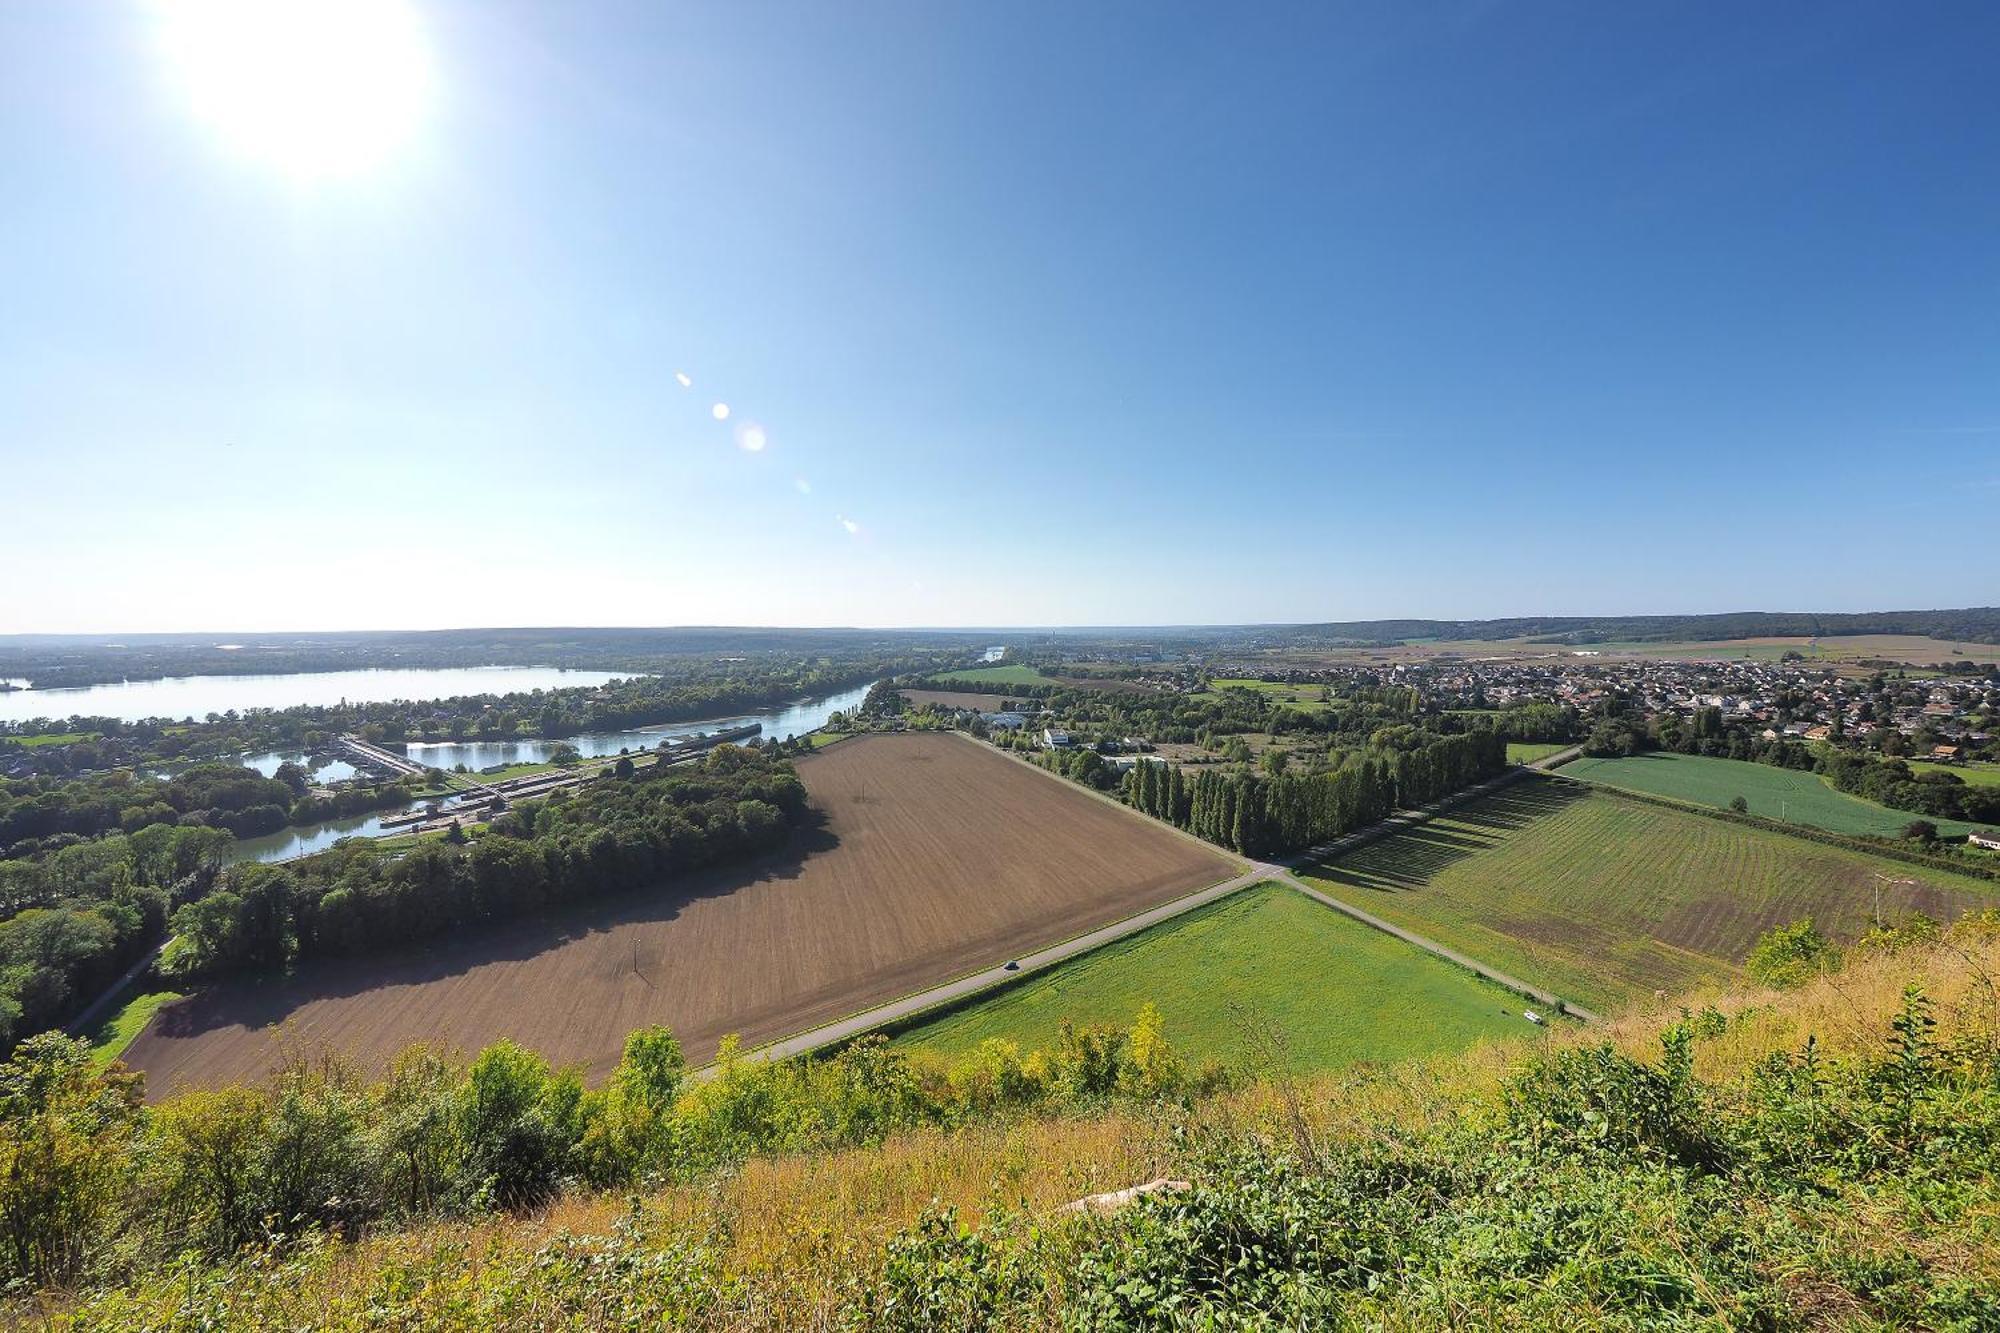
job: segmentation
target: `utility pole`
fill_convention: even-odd
[[[1882,888],[1884,884],[1908,887],[1915,887],[1917,883],[1914,879],[1894,877],[1878,872],[1873,875],[1875,881],[1874,894],[1874,909],[1873,913],[1875,928],[1880,929],[1882,925],[1880,903]]]

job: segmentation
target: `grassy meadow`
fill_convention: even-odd
[[[1563,776],[1724,809],[1740,794],[1747,802],[1749,814],[1813,826],[1840,833],[1897,837],[1910,822],[1924,816],[1892,809],[1837,790],[1816,774],[1738,760],[1666,753],[1652,753],[1617,759],[1580,758],[1562,767]],[[1959,821],[1934,820],[1941,832],[1961,835],[1971,826]]]
[[[99,732],[63,732],[15,736],[7,738],[24,748],[35,748],[70,744],[82,741],[97,739]]]
[[[935,679],[946,681],[959,681],[1003,685],[1035,685],[1056,684],[1060,682],[1033,667],[1017,663],[964,669],[942,674]]]
[[[1810,916],[1829,934],[1850,939],[1868,926],[1879,890],[1885,920],[1919,910],[1940,918],[2000,902],[2000,893],[1986,882],[1640,802],[1550,779],[1529,779],[1312,869],[1303,876],[1321,890],[1599,1010],[1617,1010],[1661,991],[1671,995],[1733,976],[1759,935],[1771,926]]]
[[[548,763],[532,762],[522,762],[507,765],[498,771],[490,773],[478,772],[466,775],[448,774],[448,782],[461,789],[469,789],[474,781],[487,785],[556,770],[556,766]]]
[[[1506,761],[1511,764],[1527,764],[1539,761],[1571,747],[1571,742],[1546,743],[1515,742],[1511,741],[1506,744]]]
[[[1912,761],[1907,765],[1914,773],[1941,772],[1952,774],[1969,786],[2000,786],[2000,764],[1976,764],[1948,765],[1925,761]]]
[[[1402,942],[1368,928],[1282,886],[1263,883],[1030,977],[900,1034],[895,1045],[960,1055],[997,1036],[1029,1049],[1054,1047],[1062,1021],[1130,1027],[1141,1006],[1152,1001],[1163,1015],[1167,1039],[1184,1055],[1240,1063],[1246,1056],[1243,1015],[1267,1020],[1285,1036],[1295,1068],[1324,1069],[1458,1050],[1486,1039],[1530,1034],[1517,997]]]
[[[120,1005],[85,1034],[91,1045],[91,1058],[94,1066],[101,1067],[122,1056],[126,1049],[145,1027],[159,1009],[184,997],[181,993],[170,991],[144,991],[128,994]]]

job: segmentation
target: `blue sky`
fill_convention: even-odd
[[[0,12],[0,631],[572,624],[1096,624],[1993,604],[2000,592],[2000,15],[1991,3],[1162,5],[412,3],[424,94],[378,157],[330,176],[259,156],[212,119],[168,39],[174,5],[13,3]]]

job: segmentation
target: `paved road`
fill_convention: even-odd
[[[1526,767],[1540,771],[1548,771],[1581,755],[1584,746],[1578,744],[1530,763]]]
[[[758,1048],[753,1054],[765,1058],[782,1058],[851,1039],[897,1020],[974,993],[1010,979],[1031,975],[1061,962],[1200,907],[1272,877],[1276,868],[1259,863],[1245,872],[1155,908],[1020,958],[1018,969],[997,966]]]
[[[1243,873],[1184,897],[1021,958],[1015,971],[999,965],[755,1049],[751,1056],[780,1059],[846,1041],[896,1021],[1010,980],[1029,975],[1187,912],[1259,882],[1271,881],[1283,884],[1355,920],[1444,959],[1548,1008],[1595,1024],[1603,1021],[1599,1015],[1436,941],[1393,924],[1304,884],[1292,872],[1297,865],[1316,862],[1403,829],[1422,824],[1437,815],[1521,778],[1528,769],[1517,768],[1416,811],[1399,812],[1378,823],[1278,863],[1249,861]],[[1003,749],[1002,754],[1073,791],[1085,791],[1138,818],[1149,818],[1109,795],[1084,788]],[[1162,822],[1163,826],[1214,851],[1215,846]]]
[[[87,1007],[65,1025],[65,1031],[74,1036],[84,1035],[109,1003],[121,994],[126,986],[157,962],[171,938],[170,934],[156,945],[104,991]]]

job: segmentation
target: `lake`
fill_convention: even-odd
[[[494,666],[467,668],[387,668],[305,673],[199,676],[130,681],[73,688],[0,692],[0,721],[17,722],[40,717],[105,716],[134,721],[146,718],[195,719],[235,710],[400,700],[430,700],[472,695],[513,693],[600,685],[637,674],[518,666]]]

